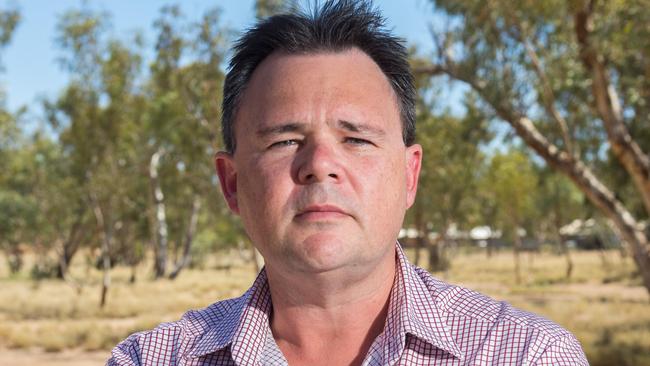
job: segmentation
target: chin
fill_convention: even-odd
[[[343,267],[355,261],[355,252],[359,250],[358,245],[349,240],[343,240],[334,235],[320,233],[309,236],[299,243],[296,243],[297,248],[295,247],[297,253],[295,260],[301,262],[304,267],[317,271],[328,271]]]

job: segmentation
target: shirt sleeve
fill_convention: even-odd
[[[106,366],[141,366],[141,353],[138,341],[140,333],[135,333],[130,336],[117,345],[111,352],[111,357],[107,360]]]
[[[580,344],[576,338],[572,336],[564,337],[554,342],[545,349],[538,360],[532,364],[536,366],[571,366],[575,365],[584,366],[589,366],[589,364],[582,348]]]

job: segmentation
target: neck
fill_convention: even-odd
[[[271,328],[276,342],[291,365],[310,364],[360,364],[375,338],[382,332],[387,314],[390,295],[395,275],[395,257],[391,256],[374,268],[364,273],[339,273],[335,271],[323,273],[285,273],[276,271],[272,266],[267,268],[273,306]]]

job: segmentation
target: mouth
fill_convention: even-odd
[[[337,206],[331,205],[311,205],[299,211],[299,213],[295,216],[297,220],[312,221],[322,221],[333,220],[343,218],[350,215],[344,210]]]

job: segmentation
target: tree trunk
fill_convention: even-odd
[[[439,267],[440,258],[439,254],[438,247],[439,240],[433,240],[428,247],[428,267],[430,271],[437,271]]]
[[[516,225],[513,234],[513,246],[515,277],[515,281],[517,285],[522,284],[521,271],[521,265],[520,252],[522,245],[521,239],[518,232],[518,228]]]
[[[134,284],[136,282],[137,276],[136,277],[137,269],[137,264],[135,263],[133,263],[130,265],[131,269],[131,273],[129,278],[129,282],[130,284]]]
[[[449,228],[449,224],[446,224],[442,229],[439,236],[434,240],[428,241],[428,267],[430,271],[443,271],[448,269],[448,264],[444,256],[443,251],[443,247],[447,237],[447,232]]]
[[[567,243],[563,240],[561,240],[561,244],[563,249],[565,253],[566,269],[565,273],[565,277],[567,280],[571,278],[572,273],[573,269],[573,263]]]
[[[571,277],[573,269],[573,263],[568,246],[562,235],[559,233],[559,229],[557,229],[556,234],[561,253],[564,255],[566,264],[565,277],[567,280]]]
[[[154,269],[154,275],[156,279],[163,277],[166,271],[168,236],[168,229],[166,219],[166,209],[164,199],[164,195],[160,184],[159,173],[160,159],[164,153],[164,149],[160,148],[151,156],[149,168],[149,175],[155,210],[155,224],[154,247],[155,256]]]
[[[174,269],[169,276],[169,279],[175,279],[182,270],[184,268],[190,263],[191,259],[191,248],[197,225],[199,213],[201,205],[200,197],[198,195],[194,195],[193,203],[188,225],[184,239],[183,250],[182,258],[176,264]]]
[[[107,301],[108,290],[111,282],[110,273],[111,262],[110,261],[110,253],[111,243],[113,239],[113,225],[110,218],[107,220],[101,208],[97,199],[93,193],[91,193],[91,201],[98,226],[103,233],[102,238],[101,252],[102,264],[102,285],[100,299],[100,308],[104,307]]]
[[[571,277],[573,269],[573,263],[567,243],[563,236],[560,232],[561,222],[559,218],[560,216],[559,212],[558,207],[556,207],[555,218],[553,225],[556,239],[558,242],[558,246],[562,255],[565,257],[566,267],[565,273],[565,277],[567,280]]]
[[[491,258],[493,254],[494,248],[494,244],[492,238],[488,238],[486,241],[486,254],[487,258]]]
[[[597,48],[591,43],[590,38],[593,26],[593,15],[594,1],[585,1],[582,7],[576,7],[574,17],[575,34],[580,48],[580,58],[587,71],[591,73],[591,85],[595,108],[603,123],[613,154],[629,174],[639,193],[647,213],[650,214],[650,158],[632,138],[623,118],[623,109],[618,95],[615,89],[611,84],[609,73],[604,62],[605,57],[599,54]]]
[[[10,248],[6,252],[9,269],[11,274],[17,274],[22,268],[24,263],[22,256],[22,251],[18,244],[10,244]]]
[[[59,255],[59,261],[56,276],[60,279],[65,280],[66,278],[69,266],[73,257],[76,253],[81,243],[85,236],[86,231],[83,224],[84,209],[80,209],[77,213],[75,221],[71,227],[67,237],[63,242],[60,254]]]
[[[577,8],[574,17],[574,24],[576,36],[580,50],[580,58],[585,67],[592,74],[592,93],[594,97],[595,108],[603,122],[612,151],[617,159],[629,174],[639,193],[647,213],[650,214],[650,156],[646,154],[631,136],[623,119],[623,109],[615,88],[611,85],[609,73],[603,60],[596,47],[591,43],[589,38],[592,33],[594,1],[586,1],[582,7]],[[623,238],[631,245],[633,255],[643,279],[645,287],[650,293],[650,241],[642,225],[638,224],[628,212],[629,218],[609,216],[623,234]],[[622,221],[628,221],[629,225],[621,225]]]

